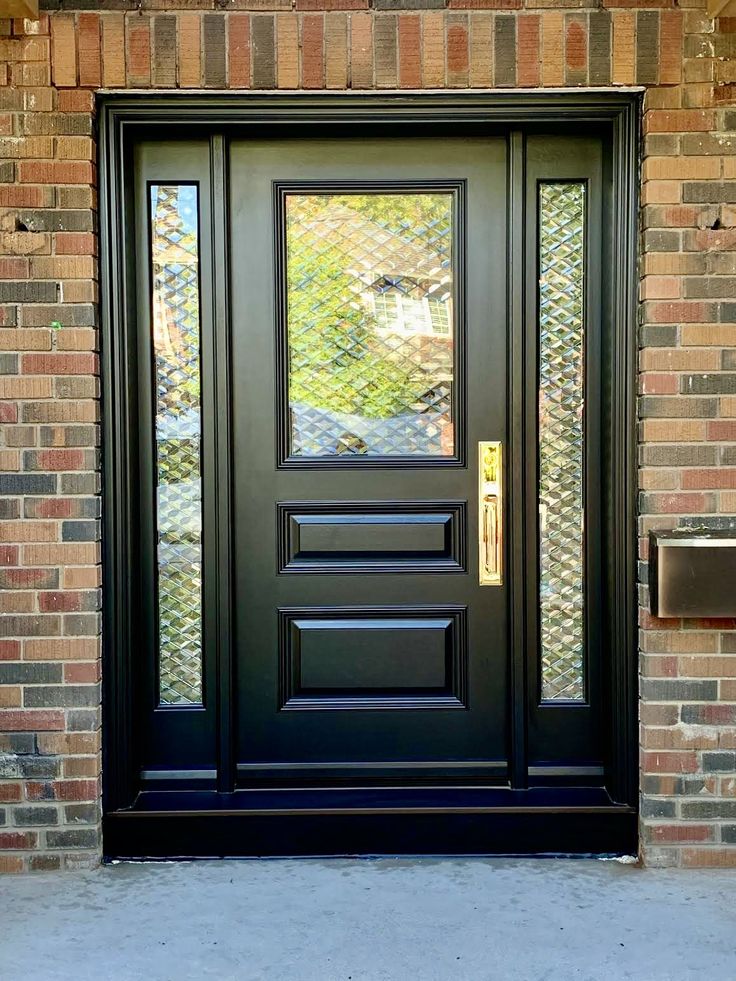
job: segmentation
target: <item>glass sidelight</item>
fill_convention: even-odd
[[[200,305],[198,215],[198,187],[193,184],[149,184],[150,224],[155,452],[155,518],[157,549],[158,676],[159,700],[165,705],[202,703],[202,563],[200,343]]]
[[[585,322],[584,285],[586,185],[582,182],[541,182],[538,187],[539,250],[539,381],[538,454],[539,476],[540,644],[543,701],[578,701],[585,698],[584,665],[585,620],[584,598],[585,501],[584,496],[585,456]]]

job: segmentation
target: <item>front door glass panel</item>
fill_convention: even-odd
[[[154,368],[154,402],[157,563],[158,656],[159,700],[166,705],[202,703],[202,605],[200,339],[200,302],[197,186],[193,184],[150,184],[150,206],[153,364]]]
[[[454,345],[453,249],[454,195],[450,193],[354,193],[288,193],[284,197],[289,454],[292,458],[329,457],[451,457],[455,454],[454,401],[455,358]]]

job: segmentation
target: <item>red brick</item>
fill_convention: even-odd
[[[33,832],[0,832],[0,849],[14,850],[31,848],[35,846],[37,842],[37,833]]]
[[[80,86],[99,87],[101,83],[100,18],[97,13],[79,13],[77,22],[78,32],[79,82]]]
[[[87,662],[83,663],[68,663],[64,665],[64,682],[72,684],[90,684],[97,683],[100,679],[100,673],[99,662]]]
[[[708,825],[686,824],[672,825],[657,825],[647,828],[651,840],[656,843],[691,842],[704,842],[714,840],[714,828]]]
[[[18,783],[10,783],[0,782],[0,802],[5,803],[12,803],[22,801],[22,785]]]
[[[59,781],[54,786],[54,796],[56,800],[77,801],[96,800],[99,792],[98,782],[95,780],[70,780],[66,781]]]
[[[245,88],[250,86],[250,18],[248,14],[234,13],[229,16],[228,44],[229,84],[231,88]]]
[[[642,394],[677,394],[679,390],[678,376],[674,374],[658,373],[643,373],[640,377],[640,389]]]
[[[38,710],[26,709],[8,711],[0,710],[0,730],[9,732],[18,731],[51,730],[63,730],[65,723],[63,710]]]
[[[652,323],[698,323],[710,320],[713,307],[707,303],[701,302],[663,302],[652,302],[647,304],[645,316]]]
[[[302,83],[305,88],[322,88],[324,80],[324,16],[320,14],[305,15],[302,20]]]
[[[0,189],[0,206],[6,207],[31,208],[42,208],[49,207],[53,201],[53,188],[45,186],[2,185]]]
[[[91,91],[82,89],[63,89],[58,92],[57,97],[57,107],[60,112],[83,113],[85,112],[92,113],[94,109],[94,95]]]
[[[736,488],[736,469],[718,467],[693,470],[684,470],[682,478],[682,489],[731,489]]]
[[[399,85],[404,88],[421,88],[421,24],[419,15],[409,14],[401,14],[399,18],[398,28],[399,46]]]
[[[518,19],[517,34],[518,53],[517,82],[520,87],[537,87],[540,82],[540,28],[541,20],[539,15],[520,15]]]
[[[22,372],[27,375],[93,375],[98,373],[98,359],[96,354],[85,353],[77,354],[27,354],[22,357]]]
[[[707,439],[717,441],[736,441],[736,420],[729,420],[727,421],[715,421],[707,424]]]
[[[467,21],[463,15],[453,15],[447,22],[447,84],[454,86],[466,86],[468,81],[469,63],[469,41]]]
[[[143,86],[150,86],[151,58],[150,23],[148,17],[136,17],[127,21],[128,25],[127,48],[127,68],[128,80],[132,85]]]
[[[698,768],[698,760],[695,752],[652,752],[644,753],[642,759],[642,766],[644,771],[654,773],[660,772],[667,773],[695,773]]]
[[[94,180],[94,169],[91,162],[47,162],[21,161],[18,165],[18,178],[21,183],[48,184],[92,184]]]
[[[39,609],[42,612],[72,612],[81,610],[81,597],[79,592],[69,591],[70,592],[53,591],[51,592],[43,592],[38,595]]]
[[[19,554],[19,546],[15,545],[0,544],[0,566],[14,566],[18,564]]]
[[[661,11],[660,16],[660,31],[659,80],[662,85],[678,84],[681,80],[682,73],[683,47],[683,11]]]
[[[713,112],[709,110],[691,109],[679,109],[675,110],[659,110],[647,112],[644,118],[644,133],[655,133],[670,132],[674,133],[689,132],[710,132],[714,127]]]
[[[575,15],[571,15],[567,24],[565,49],[566,65],[568,69],[574,72],[583,72],[587,70],[587,39],[583,23]]]
[[[96,255],[97,251],[96,237],[91,233],[56,232],[54,237],[56,253],[60,255]]]

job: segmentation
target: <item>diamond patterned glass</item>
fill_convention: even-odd
[[[581,183],[541,183],[539,187],[539,443],[540,573],[540,612],[542,700],[584,700],[584,262],[585,240],[585,185]]]
[[[287,194],[285,207],[290,451],[292,457],[376,456],[453,457],[455,448],[453,413],[454,353],[453,332],[453,197],[452,193],[381,193]]]
[[[158,589],[159,698],[162,704],[202,704],[202,587],[200,439],[201,435],[200,384],[200,314],[197,186],[191,185],[154,185],[150,186],[152,273],[152,320],[155,381],[156,503]]]

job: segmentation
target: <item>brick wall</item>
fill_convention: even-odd
[[[736,108],[736,19],[707,20],[703,0],[605,0],[600,8],[581,0],[214,0],[169,3],[164,0],[75,4],[50,0],[39,23],[0,21],[0,492],[0,872],[94,864],[99,855],[99,528],[96,207],[93,93],[98,88],[356,89],[646,85],[642,198],[642,257],[640,449],[642,584],[646,574],[646,533],[651,527],[736,524],[736,434]],[[736,621],[657,621],[648,616],[646,588],[641,586],[642,841],[649,864],[736,865]]]

